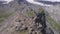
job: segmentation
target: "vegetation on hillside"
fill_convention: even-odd
[[[46,19],[56,31],[60,32],[60,27],[54,19],[52,18],[47,14],[46,15]]]
[[[30,17],[34,17],[34,15],[33,11],[27,11],[28,16]]]
[[[12,13],[10,14],[5,14],[0,16],[0,23],[10,16]]]
[[[52,28],[59,32],[60,34],[60,25],[58,25],[58,24],[52,17],[51,19],[51,15],[50,17],[48,13],[45,14],[47,22],[51,24]],[[38,13],[42,13],[43,11],[44,10],[40,9],[39,8]]]
[[[38,11],[38,13],[42,13],[43,11],[43,10],[39,8]]]

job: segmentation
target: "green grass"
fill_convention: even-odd
[[[26,13],[29,15],[28,16],[30,17],[34,17],[34,13],[31,11]]]
[[[11,15],[12,14],[6,14],[1,16],[0,17],[0,24],[3,20],[4,22],[4,18],[5,19]]]
[[[60,33],[60,25],[58,25],[56,21],[50,17],[51,16],[46,15],[46,20],[51,23],[51,25],[54,29]]]
[[[29,31],[28,30],[24,30],[26,31],[21,32],[21,34],[25,34]]]
[[[42,13],[43,11],[44,10],[40,9],[39,8],[38,13]]]
[[[19,22],[20,19],[18,18],[14,21]]]
[[[24,34],[28,33],[28,30],[25,30],[21,32],[17,30],[14,31],[18,33],[16,34]]]

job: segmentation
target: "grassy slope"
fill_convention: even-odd
[[[60,33],[60,27],[54,19],[52,18],[47,14],[46,15],[46,19],[50,24],[51,22],[51,25],[54,29]],[[38,12],[38,13],[42,13],[43,10],[39,9]]]
[[[60,33],[60,27],[55,20],[48,15],[46,15],[46,19],[50,24],[51,22],[51,25],[54,29]]]
[[[1,13],[0,19],[0,23],[10,16],[12,13],[10,14],[4,14],[2,15]]]

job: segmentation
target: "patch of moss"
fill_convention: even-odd
[[[19,22],[20,19],[18,18],[14,21]]]
[[[24,30],[26,31],[21,32],[21,34],[25,34],[29,31],[28,30]]]
[[[16,32],[18,34],[24,34],[28,33],[28,30],[25,30],[21,32],[17,30],[13,31]]]
[[[31,11],[27,12],[27,13],[29,17],[34,17],[34,13]]]
[[[39,8],[38,13],[42,13],[43,11],[44,10],[40,9]]]

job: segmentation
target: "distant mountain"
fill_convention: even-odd
[[[16,8],[20,6],[16,6],[19,4],[18,3],[17,1],[12,1],[7,4],[2,4],[6,1],[0,1],[0,14],[1,12],[5,13],[9,13],[16,12],[14,11],[18,9]]]
[[[14,0],[0,0],[0,2],[3,2],[3,4],[7,4],[12,1]]]
[[[48,0],[50,1],[46,0],[35,0],[35,1],[46,4],[51,5],[55,5],[60,4],[59,0],[58,2],[55,2],[51,0],[52,1]]]
[[[2,4],[6,2],[7,1],[0,1],[0,4]]]
[[[29,4],[31,3],[29,3],[24,0],[15,0],[13,1],[12,1],[7,4],[2,4],[6,1],[0,1],[0,12],[2,12],[2,11],[6,13],[10,13],[14,12],[18,10],[19,12],[21,9],[21,4],[23,8],[25,5],[26,7],[31,5]]]

